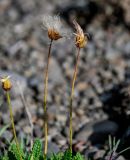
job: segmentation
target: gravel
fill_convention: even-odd
[[[64,26],[69,32],[69,38],[65,38],[54,43],[53,45],[49,70],[48,101],[47,105],[49,122],[49,152],[57,152],[61,149],[65,148],[68,144],[68,129],[69,125],[68,118],[68,101],[70,93],[70,89],[76,54],[76,50],[73,39],[72,20],[76,17],[79,22],[83,27],[84,31],[90,33],[90,39],[86,48],[81,50],[79,67],[77,79],[75,87],[73,107],[73,119],[74,145],[82,141],[78,146],[78,150],[88,156],[92,157],[96,160],[103,156],[106,148],[105,143],[109,134],[115,136],[120,139],[124,146],[130,146],[128,130],[130,126],[130,109],[128,92],[130,77],[129,71],[130,67],[130,40],[129,31],[130,27],[129,18],[129,6],[127,0],[119,2],[117,1],[102,2],[94,1],[87,2],[83,0],[80,4],[77,0],[71,2],[67,0],[64,1],[64,5],[59,1],[51,1],[21,0],[14,1],[12,0],[2,0],[0,3],[0,64],[0,75],[11,75],[13,86],[11,93],[12,104],[17,133],[20,137],[22,135],[30,140],[30,127],[27,115],[26,116],[25,108],[21,100],[18,87],[16,84],[17,80],[19,82],[34,123],[34,137],[40,137],[43,141],[43,107],[44,73],[46,65],[49,42],[46,31],[42,29],[42,15],[46,14],[53,15],[60,12],[63,20]],[[4,92],[0,89],[0,123],[0,128],[10,122],[8,109]],[[9,127],[0,140],[0,152],[2,152],[4,139],[8,137],[11,141],[12,137],[11,129]],[[130,154],[127,152],[123,154],[124,158],[121,156],[117,159],[129,159]]]

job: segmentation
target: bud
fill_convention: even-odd
[[[1,79],[2,84],[2,88],[6,91],[9,91],[12,87],[11,80],[10,82],[9,75],[8,77],[4,78]]]

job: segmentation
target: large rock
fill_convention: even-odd
[[[107,136],[110,134],[114,135],[117,131],[118,129],[118,125],[114,122],[109,120],[106,120],[102,121],[91,123],[86,124],[86,125],[75,134],[75,138],[78,140],[80,140],[84,141],[89,140],[93,143],[95,144],[96,143],[100,143],[104,142],[105,139],[106,141]]]

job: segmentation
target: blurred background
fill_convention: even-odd
[[[13,110],[17,133],[20,140],[30,147],[31,129],[25,109],[20,96],[20,92],[15,80],[19,81],[28,107],[31,114],[34,127],[33,136],[43,138],[43,92],[44,86],[43,81],[49,43],[46,31],[42,29],[42,17],[47,14],[52,15],[59,14],[63,23],[63,27],[69,30],[71,35],[74,31],[72,22],[74,18],[82,27],[85,33],[89,33],[91,37],[86,47],[81,51],[79,69],[75,89],[75,97],[73,105],[73,124],[74,132],[73,147],[74,151],[81,151],[85,156],[93,157],[93,159],[100,159],[105,153],[106,143],[108,139],[108,135],[116,136],[117,139],[121,139],[121,143],[119,147],[119,151],[130,146],[130,86],[129,88],[130,80],[130,0],[110,0],[106,1],[100,0],[44,0],[0,0],[0,75],[12,75],[13,79],[13,87],[11,93]],[[68,145],[68,141],[66,137],[68,137],[68,100],[70,93],[71,80],[75,62],[76,50],[73,37],[70,36],[69,38],[57,41],[53,45],[51,61],[49,71],[49,89],[48,102],[49,132],[49,152],[57,152],[61,149],[65,149]],[[10,123],[9,113],[4,92],[0,88],[0,129]],[[13,137],[11,131],[10,125],[0,138],[0,152],[2,153],[8,146]],[[130,151],[123,153],[122,160],[130,159]]]

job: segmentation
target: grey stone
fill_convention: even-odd
[[[51,58],[49,70],[49,79],[53,85],[59,84],[57,85],[62,84],[65,82],[64,79],[64,75],[62,73],[61,68],[58,64],[56,60],[53,58]]]
[[[77,132],[75,136],[75,137],[77,140],[81,140],[86,141],[86,140],[95,141],[93,142],[98,141],[102,138],[102,140],[105,138],[107,138],[107,135],[111,134],[115,134],[116,133],[118,129],[118,125],[114,122],[108,120],[104,120],[104,121],[95,122],[93,123],[89,123],[85,125],[78,131]]]
[[[11,131],[6,130],[1,137],[2,138],[6,139],[9,143],[13,137],[13,136],[11,132]]]

